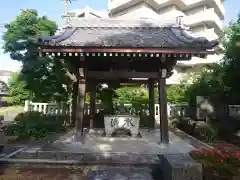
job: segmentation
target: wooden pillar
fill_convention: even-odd
[[[167,104],[166,84],[166,69],[162,69],[159,74],[160,76],[158,82],[159,101],[159,103],[160,123],[161,143],[163,143],[168,144],[169,142],[168,124]]]
[[[78,90],[77,107],[77,113],[76,130],[76,135],[75,137],[76,141],[81,141],[83,136],[83,127],[84,109],[85,95],[86,83],[84,75],[84,70],[83,68],[79,68],[78,75],[77,74]]]
[[[149,113],[150,119],[153,124],[152,123],[153,127],[151,128],[155,127],[155,117],[154,110],[155,106],[154,91],[154,81],[153,79],[149,79],[148,89],[149,91]]]
[[[95,82],[91,82],[90,93],[90,130],[93,130],[94,128],[94,116],[96,112],[96,84]]]
[[[78,83],[80,82],[74,82],[73,85],[72,90],[72,94],[71,109],[71,123],[72,125],[76,124],[76,117],[77,113],[76,115],[77,109],[77,101],[78,97],[77,99],[78,95]]]

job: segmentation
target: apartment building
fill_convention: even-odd
[[[181,17],[182,23],[186,26],[193,36],[198,37],[205,37],[211,40],[219,38],[221,36],[224,25],[223,21],[225,12],[223,0],[108,0],[108,12],[100,11],[96,11],[88,7],[80,10],[69,11],[67,17],[78,18],[122,18],[120,19],[128,18],[144,18],[170,20],[175,19]],[[197,66],[215,63],[223,58],[221,45],[215,50],[216,54],[210,55],[205,59],[195,57],[190,61],[179,61],[175,69],[172,77],[167,80],[167,84],[179,84],[185,77],[188,73],[195,70]]]
[[[182,21],[185,26],[188,27],[193,36],[198,37],[205,37],[210,40],[219,38],[221,36],[224,25],[223,21],[225,12],[224,4],[223,0],[120,0],[108,0],[108,9],[109,17],[114,18],[149,18],[170,20],[178,17],[182,17]],[[190,61],[179,61],[175,69],[172,77],[168,79],[167,84],[177,84],[192,70],[196,69],[194,67],[217,62],[223,58],[221,45],[219,46],[214,55],[209,55],[206,59],[202,59],[195,57]]]

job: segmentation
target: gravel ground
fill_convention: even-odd
[[[60,167],[56,168],[39,168],[19,167],[13,167],[3,168],[3,166],[0,170],[0,180],[88,180],[87,174],[91,168],[86,167],[74,168],[69,168],[65,167],[61,168]]]

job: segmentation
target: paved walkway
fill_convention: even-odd
[[[84,162],[89,165],[92,163],[96,162],[96,166],[88,170],[85,177],[79,175],[72,171],[72,175],[77,175],[73,178],[74,179],[102,180],[163,180],[163,175],[161,167],[161,158],[158,154],[179,154],[186,153],[195,148],[190,144],[174,134],[175,133],[170,132],[170,144],[166,146],[159,144],[160,136],[159,130],[149,132],[147,129],[141,129],[140,132],[143,138],[119,137],[102,137],[103,129],[99,129],[93,134],[86,134],[84,145],[83,143],[73,141],[73,131],[66,134],[53,143],[36,149],[32,148],[26,149],[25,153],[24,152],[17,158],[26,158],[26,152],[31,160],[35,162],[42,158],[49,161],[49,159],[57,162],[63,160],[72,162],[76,159],[77,161]],[[62,175],[62,170],[59,170],[59,175]],[[100,161],[105,162],[99,164]]]
[[[104,131],[99,129],[95,135],[86,135],[84,144],[77,142],[73,142],[73,133],[70,133],[62,137],[58,140],[52,144],[54,146],[61,151],[75,152],[82,153],[126,153],[149,154],[172,154],[187,153],[195,148],[187,142],[182,139],[174,134],[175,133],[170,132],[170,145],[159,144],[160,138],[160,131],[158,130],[150,132],[146,129],[141,129],[140,132],[143,138],[119,137],[101,137],[100,134]]]

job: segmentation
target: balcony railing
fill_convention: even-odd
[[[204,37],[208,39],[209,40],[214,40],[219,38],[219,37],[214,30],[214,28],[210,28],[210,29],[203,30],[198,32],[192,32],[192,35],[195,37]]]
[[[117,11],[120,11],[129,7],[135,4],[137,4],[141,2],[145,2],[149,4],[153,7],[156,8],[156,11],[160,9],[168,6],[175,5],[181,10],[182,9],[186,10],[189,6],[189,9],[192,8],[202,5],[206,4],[215,9],[221,18],[223,19],[225,14],[225,9],[223,3],[222,4],[221,0],[148,0],[147,2],[143,0],[112,0],[109,3],[108,7],[109,11],[113,13]]]
[[[204,22],[211,25],[216,28],[217,28],[217,32],[221,32],[222,28],[223,30],[224,24],[222,20],[221,22],[221,20],[215,12],[213,8],[212,8],[205,10],[201,12],[188,16],[184,17],[184,23],[188,26],[195,26]]]

